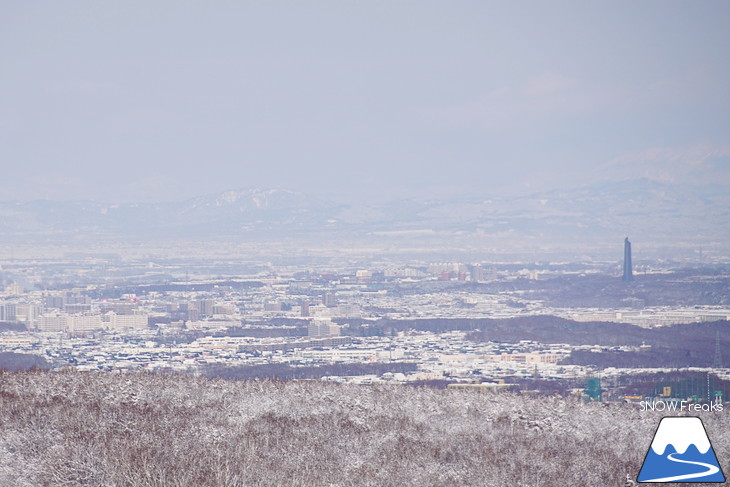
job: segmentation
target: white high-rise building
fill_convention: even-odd
[[[97,330],[103,328],[103,325],[101,315],[97,314],[88,314],[84,315],[80,314],[78,315],[72,315],[68,316],[67,321],[68,331],[72,332],[79,331],[84,331]]]
[[[39,331],[63,331],[67,330],[67,315],[58,313],[56,314],[43,314],[36,319],[36,326]]]
[[[139,328],[146,328],[148,324],[148,315],[146,314],[123,315],[112,312],[108,312],[103,317],[103,326],[110,329]]]
[[[311,321],[308,327],[308,336],[313,337],[340,336],[341,327],[337,324],[333,323],[329,320],[318,320],[314,319],[316,320]]]

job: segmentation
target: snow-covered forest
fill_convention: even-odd
[[[509,393],[491,394],[399,386],[354,386],[306,381],[278,382],[212,380],[187,376],[134,373],[34,372],[0,373],[0,486],[174,486],[494,486],[624,486],[637,474],[662,413],[641,411],[631,405],[587,403],[567,397],[523,397]],[[730,456],[730,422],[726,413],[707,413],[702,417],[722,466]]]

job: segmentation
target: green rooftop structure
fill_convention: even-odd
[[[587,382],[586,388],[584,390],[584,394],[591,400],[600,401],[602,397],[602,393],[601,384],[600,378],[589,378]]]

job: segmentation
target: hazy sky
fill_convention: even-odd
[[[468,194],[496,195],[635,175],[680,182],[730,182],[730,1],[709,1],[548,2],[428,1],[144,1],[37,1],[3,2],[0,8],[0,200],[95,199],[118,202],[172,200],[229,189],[283,187],[331,197],[367,201],[398,196]]]

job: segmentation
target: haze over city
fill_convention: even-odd
[[[725,2],[561,2],[556,4],[487,2],[264,2],[131,2],[109,4],[90,2],[7,3],[0,10],[0,155],[5,181],[1,201],[38,199],[131,202],[178,201],[205,194],[243,188],[287,188],[345,202],[381,202],[403,197],[510,196],[643,177],[667,183],[729,186],[730,115],[727,18],[730,8]]]

